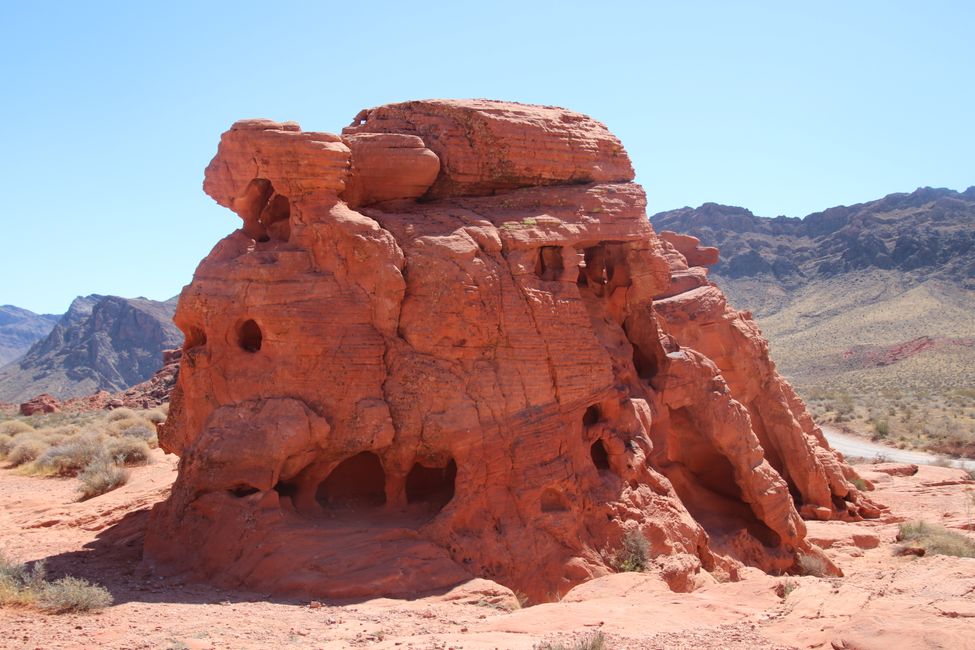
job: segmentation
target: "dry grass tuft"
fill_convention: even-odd
[[[82,578],[66,577],[52,582],[46,581],[46,570],[43,562],[36,562],[29,566],[25,564],[12,561],[0,554],[0,606],[35,607],[51,613],[87,612],[100,610],[112,604],[113,599],[110,593],[101,586],[92,584]]]
[[[824,577],[828,575],[828,567],[826,563],[822,558],[812,555],[803,554],[799,555],[797,563],[799,568],[799,574],[807,576]]]
[[[103,438],[97,434],[90,433],[65,439],[62,443],[48,449],[35,460],[34,465],[36,473],[49,475],[72,476],[76,475],[97,458],[104,454],[105,442]]]
[[[14,437],[20,434],[34,431],[34,427],[27,423],[21,420],[14,419],[0,422],[0,433]]]
[[[560,642],[558,643],[545,642],[534,645],[534,650],[608,650],[604,634],[598,631],[586,635],[569,645]]]
[[[960,533],[946,529],[942,526],[921,521],[902,523],[897,537],[898,541],[910,542],[925,549],[927,554],[937,554],[961,557],[975,557],[975,541]]]
[[[144,465],[149,463],[151,459],[151,451],[148,444],[144,440],[128,437],[122,437],[110,440],[107,445],[108,453],[117,464],[125,466],[138,465]]]
[[[631,529],[624,534],[622,542],[622,548],[611,556],[609,564],[619,572],[641,572],[647,569],[650,557],[650,546],[646,538],[639,529]]]
[[[17,442],[6,456],[7,461],[11,467],[18,467],[34,461],[44,453],[50,446],[42,440],[35,437],[22,436]]]
[[[107,417],[108,422],[113,422],[126,419],[135,418],[137,414],[132,409],[123,407],[112,410]]]
[[[142,411],[120,408],[110,412],[62,412],[51,414],[38,414],[25,419],[9,419],[0,423],[0,458],[6,458],[9,467],[18,467],[21,474],[39,476],[79,476],[80,482],[81,501],[100,495],[126,483],[129,473],[122,467],[148,464],[153,459],[151,450],[159,446],[154,422],[165,420],[167,408],[159,408]]]
[[[114,602],[111,594],[103,587],[90,583],[84,579],[72,577],[65,577],[44,585],[39,596],[39,606],[46,611],[57,614],[64,613],[98,611],[109,606]]]
[[[126,470],[118,466],[107,456],[103,456],[96,459],[86,467],[79,477],[81,484],[79,488],[81,495],[80,500],[86,500],[106,493],[119,487],[127,482],[129,474]]]

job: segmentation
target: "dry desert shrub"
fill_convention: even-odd
[[[937,554],[961,557],[975,557],[975,542],[964,535],[947,529],[941,526],[921,521],[902,523],[897,537],[898,541],[910,542],[924,549],[927,554]]]
[[[43,562],[36,562],[29,566],[25,564],[12,561],[0,554],[0,606],[32,606],[53,613],[86,612],[100,610],[112,604],[113,600],[111,594],[101,586],[92,584],[82,578],[66,577],[52,582],[46,581],[46,570]]]
[[[40,592],[38,603],[41,609],[56,614],[64,613],[97,611],[109,606],[114,602],[110,593],[103,587],[90,583],[84,579],[72,577],[65,577],[58,580],[45,584]]]
[[[101,428],[107,435],[116,436],[129,429],[135,427],[140,427],[152,430],[154,431],[155,427],[151,422],[141,417],[134,416],[111,420],[106,421]]]
[[[88,465],[79,475],[80,483],[79,490],[81,494],[80,500],[86,500],[104,494],[125,484],[128,479],[128,472],[114,463],[106,456],[101,456]]]
[[[606,644],[605,635],[601,632],[597,631],[586,635],[579,639],[569,645],[560,642],[558,643],[545,642],[534,645],[534,650],[610,650]]]
[[[43,587],[45,576],[45,567],[43,562],[38,562],[30,566],[7,559],[4,555],[0,554],[0,606],[27,606],[35,603],[39,589]]]
[[[160,424],[166,420],[167,414],[160,408],[155,408],[147,410],[143,413],[143,417],[154,424]]]
[[[5,458],[13,448],[15,444],[15,439],[13,436],[6,434],[0,434],[0,459]]]
[[[826,563],[822,558],[812,555],[807,555],[803,554],[798,557],[798,565],[800,575],[820,577],[824,577],[828,575],[828,568]]]
[[[34,431],[34,427],[24,421],[14,419],[16,420],[8,420],[0,423],[0,434],[3,434],[11,436],[16,436],[20,434]]]
[[[155,429],[145,424],[136,424],[121,431],[119,434],[122,437],[139,439],[146,443],[151,448],[156,448],[158,445],[158,439]]]
[[[622,548],[611,557],[610,564],[619,572],[642,572],[647,568],[650,554],[649,542],[639,529],[632,529],[626,532],[622,541]]]
[[[110,457],[118,464],[123,466],[148,464],[151,459],[149,446],[144,440],[131,437],[122,437],[109,440],[107,444],[107,450]]]
[[[58,445],[49,448],[35,460],[34,467],[37,473],[50,475],[71,476],[76,475],[89,465],[94,460],[105,453],[105,443],[102,437],[93,433],[89,433],[68,438]]]
[[[125,419],[136,418],[136,413],[132,409],[123,407],[112,410],[107,417],[108,422],[113,422]]]
[[[17,467],[34,461],[46,451],[49,447],[47,443],[37,437],[20,436],[20,438],[5,458],[11,467]]]
[[[127,408],[120,408],[108,413],[102,412],[77,413],[53,419],[50,414],[33,416],[30,423],[14,420],[0,423],[8,433],[0,433],[0,458],[5,457],[11,467],[19,466],[22,474],[45,476],[78,476],[80,480],[81,501],[103,494],[124,484],[129,477],[123,466],[143,465],[152,461],[151,450],[158,446],[154,421],[161,421],[166,417],[163,408],[137,412]]]

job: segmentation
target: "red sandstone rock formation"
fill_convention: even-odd
[[[160,442],[182,459],[171,497],[153,510],[144,555],[156,568],[271,592],[343,598],[436,590],[472,576],[488,577],[543,601],[606,571],[627,532],[645,535],[652,555],[672,567],[674,588],[688,588],[696,571],[719,569],[734,575],[739,561],[770,571],[798,571],[800,556],[821,554],[806,541],[802,517],[857,519],[877,512],[852,483],[853,472],[831,452],[791,388],[776,374],[765,343],[749,317],[730,308],[701,265],[715,262],[717,252],[679,235],[656,236],[645,215],[645,197],[620,142],[597,121],[562,109],[496,102],[432,100],[364,110],[341,136],[300,131],[294,123],[239,121],[223,137],[203,186],[214,199],[237,212],[245,225],[216,245],[182,293],[175,320],[186,336],[178,383]]]
[[[60,411],[60,402],[50,394],[43,393],[19,405],[19,412],[21,415],[28,416],[36,414],[54,413]]]

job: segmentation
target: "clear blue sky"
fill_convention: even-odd
[[[4,182],[0,302],[59,314],[77,294],[100,293],[161,299],[176,295],[214,243],[238,225],[238,217],[214,204],[201,190],[202,175],[222,132],[239,117],[295,119],[308,129],[338,132],[361,108],[419,97],[484,97],[560,105],[596,116],[622,139],[647,190],[652,212],[711,201],[748,207],[757,214],[799,216],[834,205],[859,202],[926,185],[963,189],[975,183],[975,4],[966,1],[702,2],[306,2],[6,2],[0,14],[0,62],[4,90],[0,104],[0,168]]]

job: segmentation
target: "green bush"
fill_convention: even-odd
[[[86,467],[79,477],[81,482],[79,489],[81,493],[81,500],[86,500],[104,494],[125,484],[128,479],[128,472],[114,464],[109,458],[103,456],[96,459]]]

